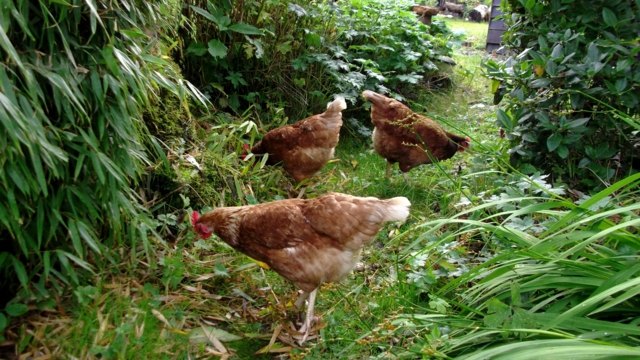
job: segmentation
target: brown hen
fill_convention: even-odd
[[[311,116],[294,124],[280,127],[267,132],[261,141],[252,146],[251,152],[257,155],[269,153],[268,164],[282,163],[285,171],[298,182],[310,177],[319,171],[333,156],[339,140],[339,135],[342,124],[342,110],[346,109],[346,103],[343,97],[339,97],[327,105],[327,109],[324,113]]]
[[[387,160],[386,176],[389,177],[392,164],[397,162],[401,171],[405,173],[418,165],[431,163],[450,158],[459,151],[464,151],[469,145],[471,138],[449,133],[438,123],[427,117],[414,112],[405,105],[396,100],[368,90],[362,94],[365,99],[372,103],[371,112],[371,119],[374,125],[373,137],[373,145],[376,152]]]
[[[314,199],[289,199],[248,206],[218,208],[201,216],[196,211],[192,215],[192,221],[195,231],[205,239],[214,233],[229,245],[252,258],[263,262],[303,291],[296,304],[300,306],[309,298],[304,325],[299,330],[303,334],[301,343],[305,341],[310,331],[316,293],[322,283],[339,281],[349,273],[358,261],[363,247],[372,241],[385,222],[396,221],[405,221],[409,214],[410,201],[403,196],[384,200],[373,197],[358,197],[337,193],[330,193]]]

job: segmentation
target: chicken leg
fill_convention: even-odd
[[[299,344],[301,345],[305,342],[309,335],[309,331],[311,330],[311,323],[313,319],[314,315],[314,308],[317,291],[319,289],[315,288],[311,293],[305,293],[301,295],[296,302],[296,306],[302,297],[306,298],[304,294],[308,294],[308,299],[307,310],[304,323],[298,331],[303,334],[302,338],[300,339]]]
[[[391,162],[387,162],[386,166],[385,177],[385,178],[389,179],[391,175],[392,169],[393,164]]]

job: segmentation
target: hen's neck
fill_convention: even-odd
[[[227,207],[225,208],[219,208],[209,213],[206,219],[208,225],[213,228],[215,234],[227,243],[233,246],[237,243],[238,231],[238,213],[242,207]]]

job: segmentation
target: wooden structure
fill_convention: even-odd
[[[491,14],[489,22],[489,26],[486,45],[486,52],[492,52],[497,51],[501,46],[501,39],[505,29],[504,21],[495,19],[498,16],[502,14],[499,6],[500,4],[500,0],[493,0],[491,8]]]
[[[426,6],[420,5],[415,5],[412,7],[412,11],[417,14],[420,21],[425,24],[430,25],[432,21],[432,17],[435,15],[439,13],[439,9],[435,7]]]

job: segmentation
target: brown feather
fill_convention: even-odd
[[[269,154],[268,164],[282,163],[286,172],[298,182],[310,177],[319,171],[332,158],[339,139],[339,135],[342,124],[342,111],[347,107],[343,98],[338,98],[332,102],[328,104],[328,109],[324,113],[311,116],[296,123],[271,130],[250,150],[255,154]]]
[[[451,158],[456,152],[461,151],[468,146],[469,138],[449,133],[439,124],[430,118],[414,112],[401,102],[371,91],[364,91],[363,96],[372,103],[371,112],[371,119],[374,125],[373,144],[375,151],[383,157],[390,163],[398,163],[401,171],[406,172],[417,166]]]
[[[408,215],[410,203],[406,198],[400,197],[384,200],[371,197],[365,198],[336,193],[331,193],[315,199],[290,199],[249,206],[219,208],[201,216],[194,225],[205,228],[239,251],[257,260],[267,263],[272,269],[304,291],[310,292],[325,282],[338,281],[348,274],[359,259],[362,248],[374,238],[385,222],[392,221],[404,221]]]

